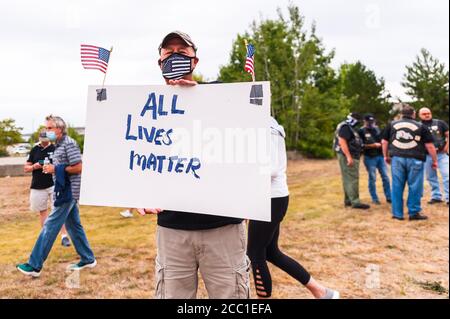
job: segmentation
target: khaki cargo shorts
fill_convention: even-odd
[[[250,282],[249,277],[250,263],[246,253],[246,247],[247,237],[245,223],[235,225],[229,225],[212,230],[190,231],[171,229],[158,226],[157,231],[157,244],[158,250],[155,264],[155,298],[160,299],[195,299],[197,295],[199,270],[210,299],[250,299]]]

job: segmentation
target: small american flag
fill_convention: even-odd
[[[81,60],[82,64],[85,69],[94,69],[99,70],[104,73],[106,73],[108,65],[110,55],[110,51],[100,47],[89,45],[81,44]]]
[[[252,44],[248,44],[247,47],[247,54],[245,66],[245,71],[246,71],[251,74],[253,78],[255,77],[254,66],[254,59],[255,49],[253,45]]]

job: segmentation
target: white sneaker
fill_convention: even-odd
[[[340,293],[337,291],[327,288],[326,291],[326,295],[319,299],[340,299]]]
[[[78,271],[87,268],[91,268],[91,269],[96,267],[97,266],[97,262],[95,259],[92,263],[88,264],[81,262],[80,262],[76,264],[71,264],[67,266],[67,270],[76,271]]]
[[[130,210],[127,210],[120,212],[120,215],[125,218],[132,218],[133,216],[133,215]]]
[[[333,291],[333,295],[332,299],[340,299],[340,295],[339,291]]]

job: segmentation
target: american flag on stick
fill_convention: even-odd
[[[252,78],[254,82],[255,80],[254,61],[255,49],[253,45],[251,44],[247,44],[247,42],[245,43],[246,45],[247,53],[245,65],[245,71],[246,71],[252,75]]]
[[[85,69],[95,69],[100,71],[106,74],[111,51],[97,46],[81,44],[81,60],[82,64]]]

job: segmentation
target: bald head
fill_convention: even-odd
[[[421,108],[419,112],[419,116],[422,121],[431,121],[432,119],[432,111],[428,108]]]

